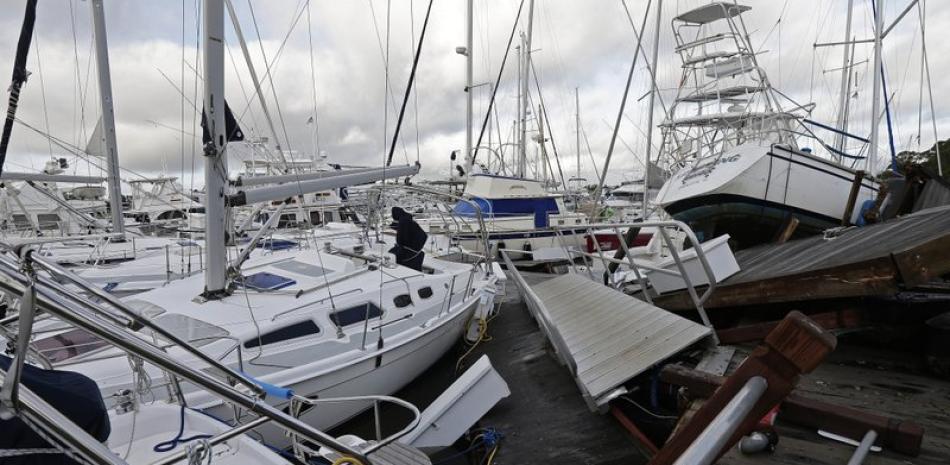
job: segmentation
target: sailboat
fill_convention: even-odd
[[[527,178],[528,102],[528,86],[531,67],[531,47],[534,1],[529,1],[527,34],[522,34],[519,50],[518,123],[517,163],[512,176],[476,171],[475,158],[477,148],[473,142],[472,120],[473,82],[473,1],[467,2],[467,45],[458,49],[466,58],[466,92],[467,93],[465,167],[459,169],[466,182],[461,198],[454,206],[453,213],[462,220],[433,217],[420,221],[430,234],[446,235],[466,249],[475,250],[479,247],[479,237],[483,227],[489,242],[495,249],[506,249],[513,258],[540,261],[535,252],[544,249],[558,252],[556,260],[566,259],[560,253],[561,247],[580,247],[584,242],[584,236],[589,219],[585,214],[570,210],[566,207],[564,195],[547,191],[544,181]],[[543,145],[546,140],[543,135],[543,124],[539,123],[540,135],[534,140]],[[550,226],[578,226],[574,229],[553,230]],[[481,221],[474,221],[477,215]]]
[[[205,90],[204,101],[209,138],[205,147],[205,222],[204,273],[137,295],[124,303],[141,315],[227,365],[264,383],[289,389],[305,398],[393,393],[414,379],[458,341],[469,325],[485,318],[492,307],[495,278],[489,263],[463,264],[426,257],[420,271],[393,262],[389,244],[366,237],[364,242],[341,245],[330,241],[315,249],[251,256],[252,243],[229,261],[226,237],[228,208],[287,199],[292,196],[417,174],[419,165],[342,171],[299,176],[297,181],[229,193],[227,186],[227,145],[224,97],[224,0],[205,0],[203,33]],[[95,379],[108,403],[114,392],[134,388],[140,377],[129,365],[124,355],[80,330],[59,330],[53,325],[34,345],[58,367],[68,367]],[[357,405],[332,405],[300,412],[301,420],[321,429],[338,424],[366,407]],[[204,393],[183,385],[188,404],[220,417],[231,415],[231,408]],[[275,428],[263,426],[259,432],[273,446],[287,445],[288,438]],[[193,353],[171,345],[167,352],[185,366],[200,363]],[[267,397],[267,402],[279,408],[289,407],[287,398]],[[160,379],[162,370],[146,365],[146,377]],[[84,289],[106,299],[112,298],[88,282]],[[156,397],[167,394],[166,388],[157,383],[149,389]],[[60,276],[70,272],[49,264]]]
[[[682,84],[666,118],[661,124],[667,157],[678,170],[662,187],[655,200],[671,216],[690,225],[703,241],[728,233],[737,248],[742,248],[770,240],[792,216],[799,221],[795,234],[799,236],[816,233],[845,221],[857,221],[858,209],[844,219],[852,186],[856,183],[857,172],[846,161],[862,159],[839,151],[833,151],[830,157],[817,156],[810,148],[798,144],[799,125],[808,106],[782,109],[779,97],[758,60],[741,17],[750,7],[730,2],[715,2],[686,12],[672,19],[676,49],[682,61]],[[863,179],[857,189],[857,199],[871,199],[878,189],[876,181]]]

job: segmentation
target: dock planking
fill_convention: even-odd
[[[473,360],[483,354],[489,355],[496,369],[507,382],[511,390],[511,396],[503,400],[482,419],[481,425],[494,427],[505,434],[502,445],[494,460],[495,464],[570,464],[638,465],[646,463],[646,459],[639,451],[637,445],[611,416],[591,413],[579,392],[577,384],[570,374],[548,351],[547,341],[523,303],[513,282],[508,280],[508,300],[502,306],[500,315],[493,320],[489,328],[490,342],[479,346],[471,356]],[[531,284],[552,276],[533,273],[522,273]]]

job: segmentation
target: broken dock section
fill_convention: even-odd
[[[529,310],[552,345],[560,362],[566,366],[576,381],[588,406],[594,411],[603,409],[610,400],[625,393],[624,383],[712,333],[711,329],[703,326],[574,273],[558,276],[538,284],[529,285],[509,260],[509,269],[523,296]]]

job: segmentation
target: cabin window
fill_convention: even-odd
[[[186,214],[180,210],[169,210],[171,211],[166,211],[159,214],[156,219],[161,220],[184,219]]]
[[[359,305],[343,310],[335,312],[330,314],[330,320],[340,327],[345,327],[357,323],[361,323],[366,320],[376,318],[382,315],[382,310],[374,304],[369,302],[364,304]]]
[[[329,223],[334,221],[334,217],[333,212],[328,211],[324,213],[324,219],[326,223]]]
[[[431,297],[433,295],[433,291],[431,287],[427,286],[423,287],[418,290],[418,294],[420,298],[427,299]]]
[[[313,225],[318,225],[322,224],[321,219],[320,212],[315,210],[311,210],[309,213],[310,219],[310,224]]]
[[[321,333],[319,328],[312,320],[305,320],[300,322],[265,333],[244,342],[244,348],[248,349],[299,338]]]
[[[296,215],[293,213],[286,213],[282,214],[278,221],[277,228],[288,228],[297,226]]]
[[[37,221],[39,229],[44,230],[53,230],[58,228],[59,226],[60,217],[56,214],[40,213],[37,216]]]
[[[402,294],[396,296],[393,301],[397,308],[403,308],[408,306],[412,304],[412,300],[409,294]]]

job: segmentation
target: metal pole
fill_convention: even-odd
[[[211,141],[204,147],[205,162],[206,220],[206,241],[207,267],[205,271],[205,297],[213,297],[219,295],[226,289],[226,225],[227,209],[225,202],[227,175],[224,81],[224,0],[204,0],[203,35],[203,64],[205,80],[204,93],[204,111],[207,115],[206,122]]]
[[[519,67],[518,70],[518,78],[517,97],[518,111],[516,133],[518,139],[517,160],[517,177],[525,178],[526,168],[524,137],[524,132],[523,128],[524,118],[523,113],[524,107],[522,103],[523,97],[522,92],[523,88],[522,84],[524,61],[522,53],[524,49],[524,35],[520,35],[521,45],[516,48]]]
[[[472,93],[473,85],[473,0],[467,0],[466,58],[466,85],[465,89],[466,95],[466,147],[464,160],[467,168],[471,169],[471,162],[473,155],[473,137],[472,133],[473,111],[473,97]]]
[[[722,449],[767,389],[768,385],[767,380],[759,375],[749,379],[742,388],[703,431],[682,455],[675,461],[673,465],[709,465],[719,456]]]
[[[845,122],[846,114],[845,108],[848,103],[850,67],[849,68],[850,54],[850,47],[846,44],[843,49],[841,85],[840,89],[838,113],[836,126],[839,130],[843,130]],[[848,0],[846,19],[845,36],[845,43],[849,40],[851,33],[853,0]],[[835,149],[840,152],[844,152],[844,136],[839,134],[836,138]]]
[[[873,430],[869,430],[865,435],[857,448],[849,460],[847,465],[861,465],[868,454],[877,437],[877,433]]]
[[[938,173],[942,178],[943,174],[942,163],[940,152],[939,139],[937,129],[934,103],[929,62],[926,46],[925,19],[925,1],[921,0],[918,4],[919,10],[922,41],[922,51],[923,61],[925,65],[931,116],[935,141],[935,147],[937,162]]]
[[[579,180],[581,176],[581,157],[580,134],[580,116],[579,97],[578,88],[575,86],[575,104],[576,110],[575,115],[576,149],[576,178]]]
[[[97,65],[97,71],[101,110],[102,135],[105,145],[105,154],[107,165],[109,200],[114,233],[124,234],[124,221],[122,213],[121,186],[118,158],[111,79],[103,4],[101,0],[92,0],[90,4],[92,11],[92,15]]]
[[[880,114],[881,98],[881,84],[882,46],[881,37],[883,26],[883,22],[884,0],[875,0],[877,4],[877,13],[875,17],[873,82],[872,89],[873,97],[872,101],[871,122],[871,133],[869,149],[867,160],[867,173],[873,177],[875,173],[877,155],[879,139],[878,116]]]
[[[289,170],[289,167],[282,151],[280,139],[276,130],[263,93],[260,84],[255,68],[247,47],[246,42],[231,0],[226,0],[226,5],[232,24],[243,54],[253,84],[255,89],[255,95],[257,96],[266,120],[271,136],[273,139],[278,158],[283,165],[285,169]]]
[[[526,164],[526,159],[527,155],[526,150],[527,144],[526,135],[527,131],[528,107],[529,98],[528,94],[529,74],[531,59],[531,47],[533,27],[534,0],[529,0],[528,21],[527,34],[523,36],[523,75],[521,80],[522,90],[522,116],[521,137],[520,141],[522,153],[523,163]]]
[[[656,20],[653,43],[652,60],[651,58],[652,67],[648,62],[653,88],[650,93],[649,103],[647,133],[644,182],[644,187],[642,205],[641,218],[645,220],[648,210],[648,197],[650,178],[650,167],[652,152],[652,138],[654,130],[653,122],[654,116],[655,99],[658,91],[658,87],[655,82],[656,76],[656,67],[658,56],[659,34],[661,25],[662,7],[662,0],[657,0]]]

